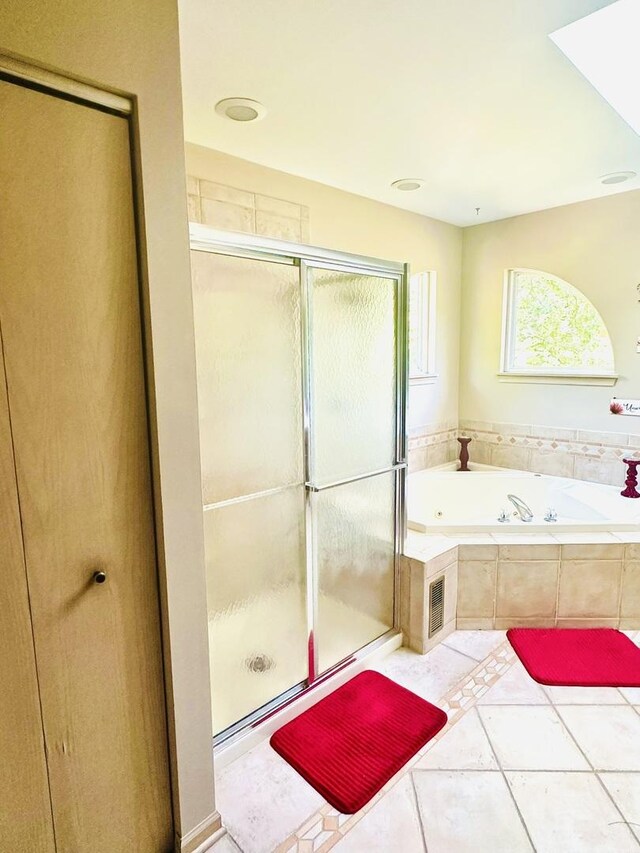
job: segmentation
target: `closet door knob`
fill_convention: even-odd
[[[93,579],[94,583],[98,584],[102,584],[106,582],[107,576],[104,571],[96,571],[93,575]]]

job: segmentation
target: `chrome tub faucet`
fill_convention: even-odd
[[[531,522],[533,518],[533,514],[530,508],[523,500],[512,494],[507,495],[509,501],[513,504],[520,519],[524,522]]]

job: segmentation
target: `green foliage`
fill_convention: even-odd
[[[613,357],[609,337],[601,318],[589,300],[577,290],[561,280],[540,273],[516,272],[515,305],[515,335],[512,367],[524,369],[546,368],[550,369],[595,370],[604,371],[613,369]]]

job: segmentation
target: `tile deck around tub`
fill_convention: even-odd
[[[401,851],[405,853],[516,853],[522,851],[577,853],[640,851],[640,689],[542,687],[530,679],[505,638],[503,631],[457,631],[424,656],[401,648],[380,662],[375,668],[443,708],[449,716],[449,724],[406,765],[361,811],[354,815],[340,815],[264,742],[220,771],[216,780],[216,804],[229,834],[214,846],[215,853],[238,850],[250,853],[323,853],[334,848],[342,853]],[[640,631],[628,631],[629,636],[640,646]]]

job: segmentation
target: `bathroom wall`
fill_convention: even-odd
[[[603,443],[626,446],[628,433],[640,434],[640,418],[609,415],[608,404],[611,397],[640,397],[640,354],[636,354],[636,341],[640,331],[640,306],[636,289],[640,278],[640,191],[633,191],[463,229],[463,302],[462,307],[460,409],[461,422],[471,421],[497,425],[496,432],[509,433],[507,425],[526,425],[538,431],[546,428],[545,438],[581,438],[575,430],[625,434],[619,440],[611,438]],[[504,269],[525,266],[546,271],[561,277],[582,291],[593,303],[603,318],[613,342],[616,368],[620,378],[615,386],[540,384],[506,381],[499,376]]]
[[[230,228],[287,237],[300,216],[301,241],[339,250],[410,263],[413,272],[432,270],[437,271],[437,380],[431,384],[415,385],[410,388],[408,421],[413,467],[425,467],[427,454],[443,462],[451,458],[458,418],[458,378],[462,228],[422,216],[202,147],[186,143],[187,172],[190,177],[191,215],[198,215],[197,199],[202,200],[202,188],[218,202],[229,188],[242,194],[227,198],[233,206],[244,209],[244,213],[228,207],[215,216],[225,216]],[[263,231],[254,226],[260,208],[272,217],[262,216]],[[287,230],[278,235],[278,216],[283,216]],[[273,208],[279,200],[283,207]],[[195,182],[200,179],[198,192]]]
[[[153,367],[151,378],[156,417],[154,425],[154,463],[160,486],[157,496],[166,669],[172,755],[174,807],[178,851],[209,837],[220,819],[214,811],[208,648],[193,325],[187,232],[177,11],[176,0],[57,0],[3,0],[1,17],[0,51],[50,69],[136,98],[138,167],[143,186],[142,265],[148,281]]]
[[[636,353],[636,340],[640,330],[640,306],[636,289],[640,276],[640,243],[637,232],[640,221],[640,191],[633,191],[465,229],[463,233],[463,299],[461,318],[460,430],[474,439],[469,449],[472,461],[618,485],[624,480],[623,457],[640,454],[640,418],[610,415],[608,408],[610,397],[640,397],[640,355]],[[615,386],[556,384],[505,381],[499,375],[504,270],[518,266],[539,269],[558,275],[584,292],[601,314],[611,336],[619,379]]]

